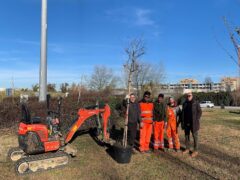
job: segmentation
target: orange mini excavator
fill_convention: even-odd
[[[62,135],[60,131],[59,125],[59,121],[61,105],[61,97],[58,101],[58,108],[57,112],[49,111],[49,98],[47,98],[48,110],[48,115],[46,119],[46,123],[41,123],[40,118],[38,117],[31,118],[29,111],[26,105],[22,104],[22,116],[18,131],[18,135],[19,147],[10,149],[8,155],[9,158],[16,163],[15,165],[15,169],[18,174],[24,174],[36,172],[55,168],[63,166],[68,164],[71,156],[76,156],[76,150],[71,147],[69,143],[72,139],[74,135],[85,121],[93,116],[97,116],[98,130],[103,132],[104,139],[109,139],[108,127],[108,121],[110,114],[110,108],[107,104],[100,107],[96,105],[78,110],[78,116],[66,133],[66,135]],[[99,121],[101,117],[102,121]]]

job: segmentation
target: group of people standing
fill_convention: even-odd
[[[173,97],[169,97],[167,101],[164,98],[164,94],[159,94],[157,100],[154,102],[152,102],[151,97],[151,93],[148,91],[146,91],[143,96],[142,100],[139,102],[137,102],[135,94],[130,94],[129,100],[128,123],[128,144],[133,146],[136,138],[138,123],[140,128],[139,151],[142,153],[150,153],[150,144],[152,135],[153,133],[153,147],[154,151],[162,150],[163,151],[172,151],[181,152],[180,147],[180,142],[178,132],[178,128],[180,124],[182,128],[185,132],[185,143],[186,147],[182,154],[190,154],[190,131],[193,137],[194,143],[194,149],[190,156],[195,157],[198,155],[198,132],[200,128],[200,120],[202,113],[200,106],[197,100],[195,100],[191,91],[186,94],[186,100],[182,106],[182,110],[177,104],[177,103]],[[165,131],[167,138],[168,143],[167,147],[164,142],[164,135]]]

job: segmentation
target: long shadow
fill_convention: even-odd
[[[82,131],[77,131],[73,136],[69,143],[72,143],[77,137],[85,134],[89,134],[90,130],[80,130]]]
[[[199,148],[201,152],[210,156],[212,156],[223,161],[227,161],[231,164],[237,164],[235,165],[240,166],[240,157],[234,157],[220,151],[216,149],[210,147],[204,144],[200,144]]]
[[[161,156],[158,156],[157,154],[157,158],[161,158],[160,157],[166,160],[168,160],[172,162],[173,163],[178,165],[180,169],[186,169],[186,171],[193,171],[192,174],[193,172],[198,173],[202,175],[202,179],[217,179],[217,178],[206,172],[191,165],[183,161],[182,160],[175,157],[170,154],[162,152],[160,152]]]
[[[223,125],[223,126],[231,128],[231,129],[240,130],[240,121],[238,120],[229,119],[227,120],[220,119],[220,120],[211,121],[210,123],[214,125],[217,125],[215,124],[219,125]]]
[[[240,111],[229,111],[229,113],[236,114],[240,114]]]

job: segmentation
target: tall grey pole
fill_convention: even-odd
[[[42,102],[46,101],[47,89],[47,0],[42,0],[42,9],[41,26],[41,59],[40,68],[39,85],[39,101]]]

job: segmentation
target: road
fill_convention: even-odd
[[[240,106],[225,106],[225,109],[230,110],[240,110]],[[221,106],[214,106],[215,109],[221,109]],[[206,109],[208,108],[203,108]]]

